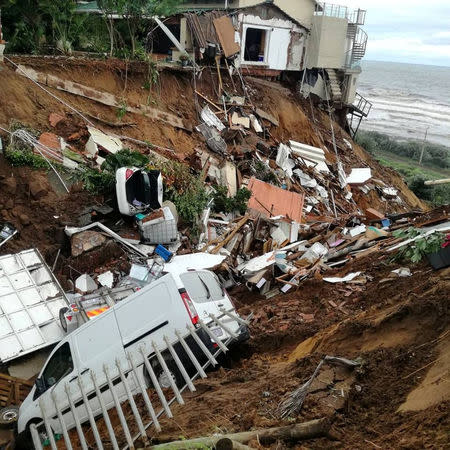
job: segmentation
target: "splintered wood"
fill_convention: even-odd
[[[26,397],[33,386],[33,382],[12,377],[5,374],[0,374],[0,407],[12,405],[17,405],[21,404]]]

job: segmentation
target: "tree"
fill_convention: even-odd
[[[136,53],[136,49],[137,33],[141,30],[144,20],[149,19],[154,16],[167,16],[175,12],[178,5],[180,4],[181,0],[122,0],[120,12],[126,20],[130,38],[131,46],[131,53],[133,57]]]
[[[43,19],[42,9],[40,9],[38,0],[0,0],[0,7],[2,10],[2,22],[4,38],[7,42],[8,47],[8,51],[16,52],[37,53],[45,37],[45,31],[46,25]]]
[[[86,17],[80,14],[76,14],[77,3],[73,0],[40,0],[40,6],[43,13],[49,16],[52,28],[54,40],[57,48],[64,54],[71,54],[73,43],[77,38],[81,30],[85,18]]]
[[[115,15],[116,15],[123,10],[123,6],[124,0],[98,0],[97,4],[99,8],[102,12],[107,26],[110,40],[110,56],[112,57],[114,52],[116,31],[115,24]]]

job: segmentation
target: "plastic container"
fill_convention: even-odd
[[[151,244],[169,244],[175,242],[177,239],[178,233],[176,221],[169,207],[164,207],[160,209],[163,211],[163,216],[146,222],[145,220],[146,216],[137,222],[142,241]]]
[[[174,254],[161,245],[158,245],[155,249],[155,253],[165,260],[165,262],[169,262],[173,255]]]

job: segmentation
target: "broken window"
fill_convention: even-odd
[[[245,41],[244,60],[250,62],[264,62],[265,58],[267,31],[268,30],[257,28],[247,28],[245,37]]]

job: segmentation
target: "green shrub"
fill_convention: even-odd
[[[35,169],[48,169],[49,165],[43,157],[34,153],[30,150],[22,150],[14,148],[12,149],[7,149],[5,152],[5,156],[11,165],[15,167],[22,166],[27,166],[31,167]]]
[[[88,168],[80,173],[80,177],[86,190],[94,194],[109,194],[113,191],[115,184],[115,174],[107,171],[102,172],[92,168]]]
[[[117,152],[117,153],[108,155],[103,163],[102,162],[101,169],[102,171],[106,171],[115,174],[118,168],[125,167],[143,167],[149,164],[149,158],[141,153],[126,148]]]
[[[413,242],[400,248],[397,254],[393,258],[394,261],[407,261],[413,263],[419,263],[426,255],[439,251],[445,239],[445,235],[442,233],[433,233],[433,234],[420,238]],[[396,237],[407,239],[415,238],[421,234],[419,230],[411,227],[406,230],[399,230],[392,233]]]
[[[247,207],[247,203],[251,196],[251,192],[247,188],[243,188],[239,189],[234,197],[227,197],[228,190],[226,186],[216,186],[216,191],[213,196],[214,202],[214,211],[218,212],[222,212],[229,213],[235,211],[239,211],[240,214],[245,214]]]

